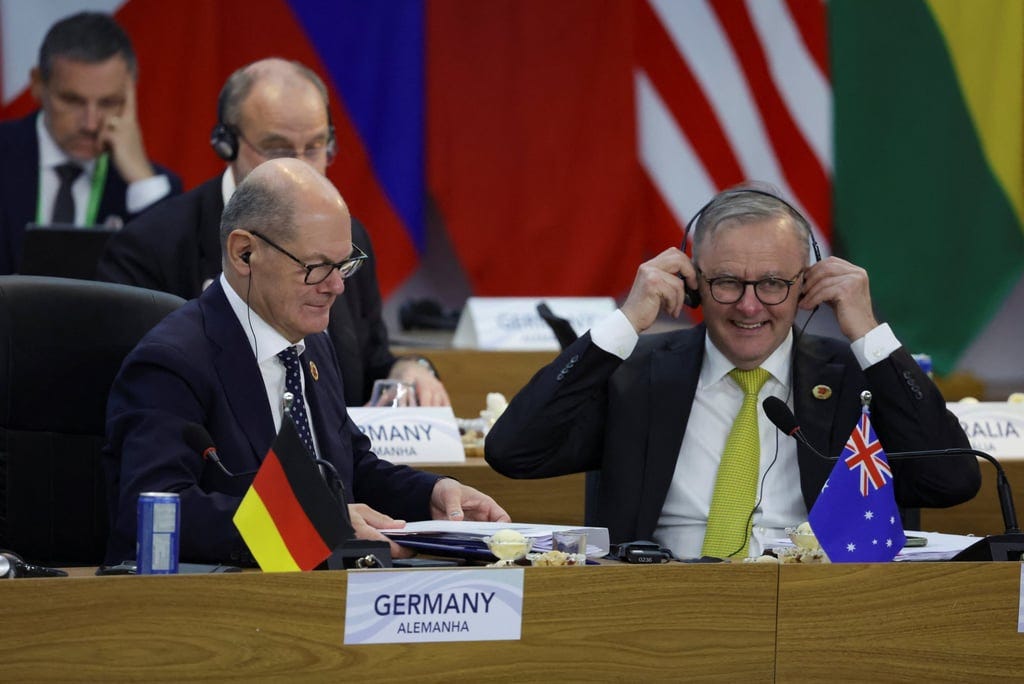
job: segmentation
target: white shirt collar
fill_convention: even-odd
[[[720,381],[735,367],[714,344],[706,332],[705,339],[705,355],[700,376],[700,383],[702,387],[708,387]],[[760,366],[769,372],[773,378],[785,388],[789,386],[791,379],[793,332],[791,328],[783,341],[776,349]]]
[[[85,177],[91,177],[97,160],[82,161],[71,158],[59,147],[50,134],[44,123],[44,114],[41,110],[36,117],[36,128],[39,147],[39,159],[40,169],[50,170],[61,164],[70,161],[78,164],[83,168]]]
[[[222,177],[222,182],[221,186],[223,202],[224,206],[226,207],[237,186],[236,182],[233,175],[233,168],[229,165],[226,169]]]
[[[258,364],[275,357],[279,352],[294,345],[276,330],[247,305],[233,288],[222,273],[219,278],[229,304],[242,326]],[[299,355],[303,354],[305,347],[304,339],[295,344]]]

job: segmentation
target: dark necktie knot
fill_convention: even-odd
[[[66,162],[56,166],[55,169],[62,184],[65,183],[71,184],[82,174],[83,169],[79,164],[72,162]]]
[[[81,166],[72,162],[66,162],[54,167],[60,181],[54,203],[52,219],[54,223],[75,223],[76,215],[74,199],[72,192],[72,186],[75,180],[82,174],[83,170]]]

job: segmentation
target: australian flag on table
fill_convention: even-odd
[[[871,425],[868,409],[865,405],[861,417],[809,514],[809,523],[821,546],[832,562],[890,562],[903,547],[906,540],[896,502],[891,470],[884,451]]]

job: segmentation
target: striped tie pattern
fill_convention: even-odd
[[[745,557],[748,550],[753,507],[755,502],[760,458],[760,448],[757,413],[758,393],[770,375],[763,367],[747,371],[733,369],[729,374],[744,392],[743,403],[727,438],[719,467],[709,512],[706,532],[702,550],[703,555],[724,558],[736,555]]]

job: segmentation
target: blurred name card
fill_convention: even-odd
[[[429,462],[461,463],[465,461],[465,452],[453,411],[450,407],[349,407],[348,412],[359,429],[370,438],[372,449],[377,456],[390,462],[406,464]]]
[[[974,403],[950,402],[946,405],[958,418],[974,449],[986,452],[999,458],[1024,458],[1024,404],[1001,402],[980,402]]]
[[[492,298],[470,297],[463,309],[452,343],[455,348],[488,350],[531,351],[560,350],[559,344],[549,326],[538,314],[536,307],[540,302],[546,303],[555,315],[568,320],[577,334],[582,334],[595,323],[617,307],[613,298],[607,297],[550,297],[534,298],[504,297]]]
[[[521,638],[523,590],[523,568],[500,569],[481,568],[450,570],[424,570],[348,573],[344,641],[345,645],[364,644],[516,640]]]

